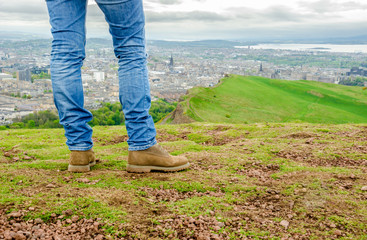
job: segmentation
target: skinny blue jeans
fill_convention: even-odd
[[[86,151],[93,147],[92,134],[92,129],[88,124],[93,118],[92,113],[84,108],[84,99],[81,75],[81,69],[85,55],[86,32],[85,25],[86,20],[87,0],[46,0],[53,38],[52,45],[50,70],[55,104],[59,114],[60,124],[65,128],[66,143],[70,150]],[[122,104],[127,132],[129,137],[128,142],[130,151],[144,150],[156,144],[156,131],[153,120],[149,113],[151,102],[147,65],[147,57],[145,45],[145,20],[142,0],[96,0],[97,4],[104,14],[113,40],[114,53],[118,60],[119,68],[118,72],[119,80],[119,99]]]

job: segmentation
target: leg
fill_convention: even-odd
[[[143,150],[147,149],[156,144],[156,132],[153,120],[149,113],[151,103],[150,90],[148,76],[145,46],[145,32],[144,28],[145,22],[142,0],[96,0],[99,6],[103,12],[108,23],[113,40],[115,54],[118,59],[119,65],[119,83],[120,89],[119,91],[120,99],[125,117],[126,126],[129,137],[128,143],[130,151]]]
[[[92,129],[87,123],[92,120],[92,114],[84,108],[84,102],[83,89],[81,77],[81,69],[85,55],[85,18],[86,14],[87,0],[46,0],[50,18],[51,30],[53,36],[51,58],[51,73],[54,101],[59,113],[60,122],[64,127],[67,140],[67,144],[70,150],[86,151],[92,148],[93,144],[92,139]]]

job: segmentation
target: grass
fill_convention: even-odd
[[[211,122],[240,123],[271,122],[301,122],[338,124],[343,123],[367,123],[367,91],[364,91],[362,87],[354,87],[310,81],[293,81],[270,79],[251,76],[247,77],[235,75],[231,75],[230,77],[222,79],[220,84],[212,88],[207,88],[199,87],[192,89],[186,99],[180,103],[183,108],[186,115],[197,121]]]
[[[105,235],[150,239],[151,234],[157,233],[153,226],[159,226],[163,229],[158,238],[169,239],[170,234],[176,231],[175,226],[165,227],[159,220],[174,219],[177,215],[194,217],[211,216],[226,224],[216,234],[227,233],[230,239],[239,239],[247,237],[253,239],[278,239],[304,236],[309,239],[329,239],[335,237],[335,229],[342,232],[341,239],[362,239],[366,238],[367,216],[366,193],[360,189],[367,184],[366,172],[367,146],[367,124],[260,123],[254,124],[193,123],[178,125],[158,125],[157,129],[159,133],[158,140],[168,151],[176,155],[182,154],[188,157],[191,163],[191,169],[176,173],[166,173],[130,174],[125,171],[128,152],[126,141],[115,141],[127,133],[119,127],[94,127],[95,151],[100,161],[91,172],[74,174],[67,172],[69,152],[64,144],[63,129],[25,129],[0,131],[0,207],[8,212],[22,210],[26,213],[24,220],[40,218],[49,223],[53,222],[51,214],[62,215],[63,211],[70,210],[80,218],[97,219],[104,224]],[[174,192],[179,198],[160,200],[160,196]],[[286,219],[290,224],[287,230],[279,223]],[[27,211],[32,206],[35,211]],[[336,227],[329,227],[332,222]],[[26,155],[32,159],[25,160]]]

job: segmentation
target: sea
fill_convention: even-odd
[[[326,44],[258,44],[260,45],[255,45],[251,46],[251,49],[272,49],[301,51],[326,51],[331,52],[352,53],[367,53],[367,44],[365,45],[346,45]],[[237,46],[234,48],[248,48],[248,46]]]

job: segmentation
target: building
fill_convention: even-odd
[[[367,68],[364,68],[355,67],[351,68],[350,72],[347,72],[347,76],[356,75],[364,76],[367,77]]]
[[[23,70],[17,71],[16,76],[17,76],[17,80],[20,81],[27,81],[31,82],[32,78],[31,80],[31,72],[28,68],[27,70]]]
[[[38,66],[34,67],[30,70],[32,74],[36,74],[47,73],[47,75],[50,71],[48,70],[50,70],[49,66],[45,67],[36,67]]]
[[[4,73],[0,73],[0,80],[5,79],[12,79],[13,78],[12,75]]]
[[[94,78],[97,82],[101,82],[105,80],[105,73],[103,72],[93,72],[93,76]]]

